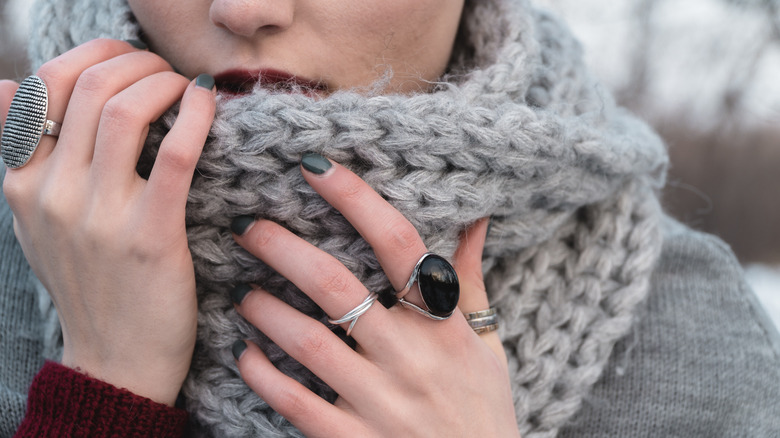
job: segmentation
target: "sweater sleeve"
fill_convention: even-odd
[[[780,352],[777,341],[777,330],[764,320],[736,259],[727,246],[716,237],[692,231],[673,221],[667,221],[662,255],[654,274],[650,294],[633,332],[617,345],[601,379],[594,387],[579,414],[558,437],[565,438],[600,437],[780,437]]]
[[[187,413],[183,410],[166,406],[82,374],[74,370],[53,362],[47,362],[36,376],[29,390],[26,416],[16,433],[16,438],[37,437],[176,437],[183,436],[187,422]]]

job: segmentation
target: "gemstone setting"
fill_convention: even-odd
[[[417,280],[422,299],[430,313],[438,317],[445,318],[450,316],[457,307],[460,289],[457,274],[452,265],[443,258],[437,255],[429,253],[418,265]]]

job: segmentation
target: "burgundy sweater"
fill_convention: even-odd
[[[15,438],[42,437],[178,437],[183,436],[187,422],[187,413],[182,410],[164,405],[87,376],[57,363],[47,362],[34,379],[29,390],[26,416],[16,433]]]

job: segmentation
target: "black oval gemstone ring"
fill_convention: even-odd
[[[430,318],[437,320],[443,320],[449,318],[457,307],[460,289],[457,274],[452,265],[442,257],[432,253],[426,253],[418,261],[414,268],[405,288],[397,293],[404,295],[409,291],[415,282],[417,282],[426,310],[402,298],[398,299],[402,304]]]

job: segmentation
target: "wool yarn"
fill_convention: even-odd
[[[276,366],[327,399],[335,398],[333,391],[235,314],[228,293],[238,283],[255,282],[325,324],[327,316],[294,286],[236,245],[228,228],[233,216],[254,215],[278,222],[343,262],[371,291],[386,292],[391,289],[370,248],[351,226],[304,182],[298,166],[303,153],[316,151],[354,170],[412,222],[430,250],[450,259],[462,230],[481,217],[492,216],[493,226],[485,246],[483,268],[492,306],[497,306],[502,323],[499,333],[507,353],[518,421],[523,437],[552,437],[578,410],[584,397],[599,377],[617,340],[630,332],[636,308],[646,295],[649,277],[660,250],[658,189],[663,185],[667,158],[662,142],[647,126],[619,108],[586,72],[578,43],[555,17],[523,0],[483,0],[468,2],[449,74],[428,93],[409,95],[380,95],[370,92],[341,91],[321,100],[260,89],[245,97],[222,101],[192,184],[187,211],[187,227],[198,283],[199,311],[198,345],[182,394],[199,436],[302,436],[298,431],[266,405],[239,377],[229,348],[237,338],[250,338],[262,346]],[[125,0],[36,0],[30,48],[33,68],[74,46],[96,37],[137,38],[139,31]],[[177,116],[175,108],[153,126],[138,171],[147,172],[157,146]],[[51,326],[58,324],[45,290],[40,294],[41,306]],[[55,329],[48,328],[50,346],[58,343]]]

